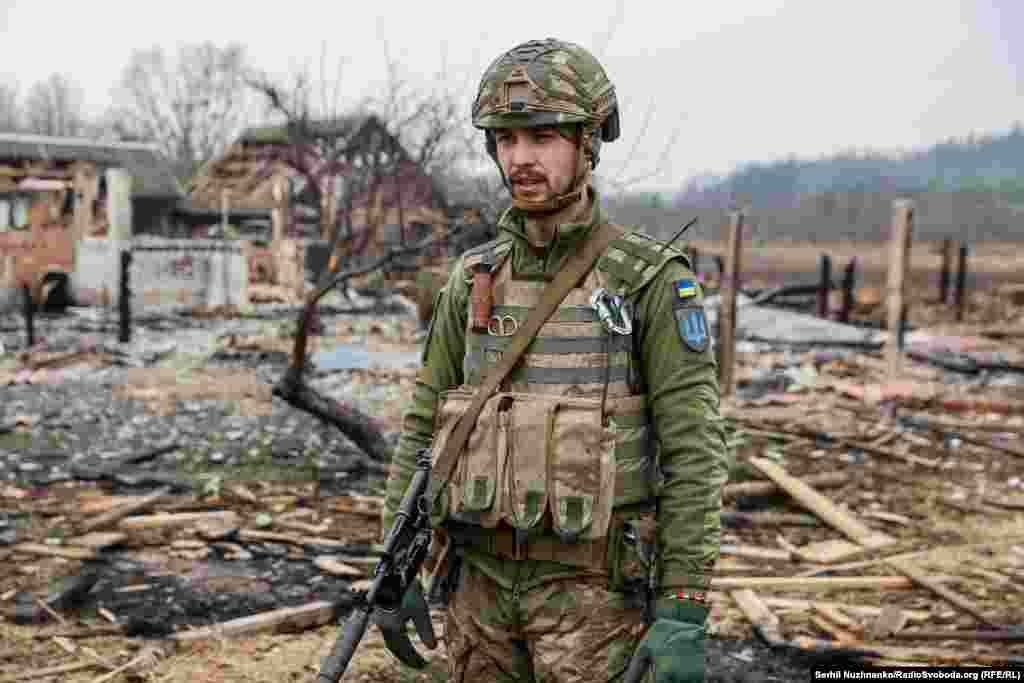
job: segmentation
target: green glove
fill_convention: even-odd
[[[698,602],[673,599],[662,599],[657,601],[655,611],[656,619],[639,644],[624,678],[624,683],[640,683],[648,669],[653,667],[655,683],[703,683],[705,679],[704,630],[708,609]]]

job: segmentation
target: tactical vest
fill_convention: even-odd
[[[591,295],[599,286],[631,300],[672,259],[685,259],[682,253],[638,232],[630,232],[613,242],[591,272],[566,297],[544,325],[496,393],[485,404],[441,500],[436,524],[448,519],[492,529],[503,520],[518,531],[533,535],[552,531],[565,543],[602,540],[608,533],[614,508],[653,506],[660,478],[656,439],[650,423],[633,334],[609,333],[590,304]],[[496,365],[514,333],[539,301],[549,281],[539,278],[524,278],[513,272],[511,254],[514,239],[507,235],[466,252],[463,262],[467,284],[472,284],[472,269],[482,262],[492,265],[494,306],[488,331],[472,329],[472,310],[467,316],[464,386],[443,393],[436,413],[434,453],[440,453],[460,414],[464,411],[488,371]]]

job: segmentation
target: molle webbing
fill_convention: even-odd
[[[624,294],[633,293],[648,283],[670,259],[682,259],[689,269],[689,262],[684,254],[670,246],[663,249],[663,243],[637,231],[633,231],[612,242],[605,254],[599,262],[597,268],[607,273],[624,284]]]

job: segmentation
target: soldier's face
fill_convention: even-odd
[[[577,162],[577,151],[576,144],[562,136],[554,126],[533,128],[510,128],[497,130],[495,136],[498,160],[510,184],[513,196],[524,200],[540,202],[563,194],[571,187],[575,174]]]

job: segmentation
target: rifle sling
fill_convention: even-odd
[[[558,307],[570,291],[591,269],[610,243],[623,234],[621,229],[611,224],[600,224],[579,251],[574,253],[543,292],[539,304],[531,310],[523,324],[511,338],[508,348],[503,352],[501,360],[488,374],[454,429],[433,467],[434,474],[440,476],[440,484],[433,488],[431,499],[435,503],[440,493],[450,480],[459,456],[465,445],[483,406],[519,360],[540,329]]]

